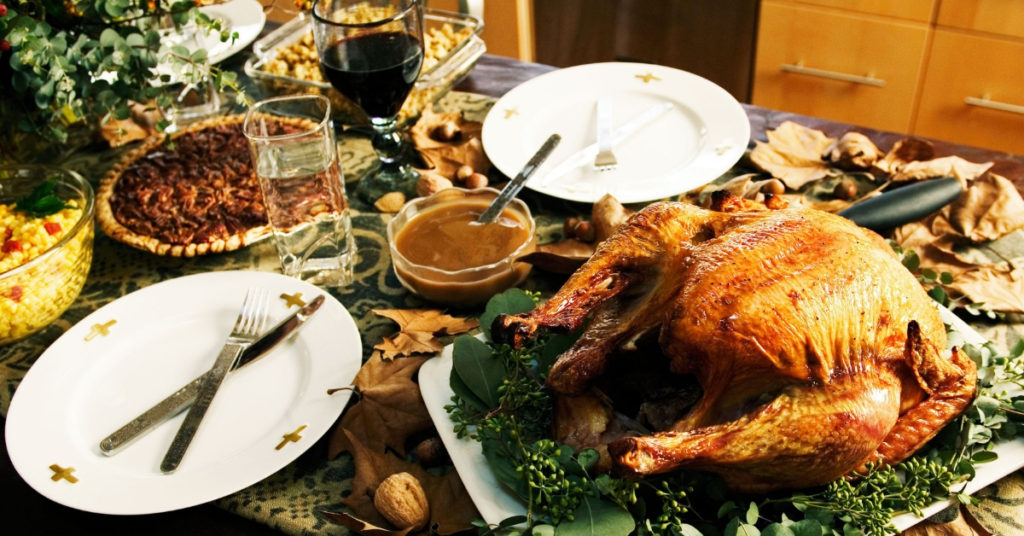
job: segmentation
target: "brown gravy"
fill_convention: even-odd
[[[395,247],[410,262],[449,271],[454,271],[486,265],[501,261],[523,244],[529,240],[529,226],[517,212],[506,209],[495,223],[479,224],[474,221],[488,206],[487,202],[480,200],[464,200],[428,208],[410,220],[395,236]]]

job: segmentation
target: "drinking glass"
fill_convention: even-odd
[[[370,202],[391,191],[401,191],[410,196],[414,193],[417,174],[403,157],[405,151],[403,138],[397,128],[397,115],[419,75],[423,58],[423,9],[421,0],[317,0],[312,10],[314,36],[322,69],[331,85],[361,108],[369,118],[374,131],[373,143],[380,164],[378,169],[360,180],[356,190],[360,197]]]
[[[243,126],[249,145],[284,274],[302,279],[319,286],[334,287],[349,284],[352,280],[356,252],[347,199],[336,147],[329,100],[321,95],[297,95],[271,98],[257,102],[248,110]]]

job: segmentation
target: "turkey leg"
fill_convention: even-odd
[[[610,443],[609,449],[616,471],[626,476],[640,476],[661,473],[680,468],[711,471],[721,475],[732,489],[748,492],[759,492],[788,487],[800,487],[826,483],[843,475],[870,455],[896,420],[898,411],[899,382],[894,375],[885,375],[884,381],[865,381],[854,374],[842,378],[826,389],[809,382],[787,387],[772,401],[733,421],[684,432],[668,431],[647,436],[623,438]]]

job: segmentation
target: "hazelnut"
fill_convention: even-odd
[[[762,183],[759,191],[766,194],[777,195],[781,195],[785,193],[786,189],[785,185],[781,180],[773,178]]]
[[[438,437],[430,437],[420,442],[416,448],[416,456],[420,463],[425,466],[435,466],[444,463],[448,457],[447,452],[440,438]]]
[[[480,173],[472,173],[465,181],[466,187],[470,189],[483,188],[487,186],[489,182],[487,176]]]
[[[418,530],[426,526],[429,521],[429,505],[424,491],[420,482],[412,475],[405,472],[400,472],[387,477],[378,487],[374,495],[373,502],[375,507],[381,515],[397,528],[402,529],[410,528]]]
[[[375,201],[374,205],[381,213],[394,213],[400,211],[406,200],[404,193],[398,191],[386,193]]]
[[[575,229],[576,225],[581,222],[580,218],[576,217],[569,217],[564,221],[563,226],[563,233],[566,238],[570,238],[574,236]]]
[[[596,229],[591,222],[582,221],[577,224],[573,230],[573,236],[578,239],[584,242],[592,242],[596,240]]]
[[[464,164],[457,169],[455,176],[457,180],[461,181],[465,181],[474,174],[474,169],[470,166]]]
[[[430,172],[421,172],[416,185],[417,196],[428,196],[441,190],[453,187],[452,181],[436,173]]]
[[[852,180],[848,179],[844,179],[835,185],[833,192],[833,197],[844,200],[850,200],[855,198],[859,192],[856,183]]]

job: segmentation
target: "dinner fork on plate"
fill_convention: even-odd
[[[189,410],[161,464],[161,472],[168,473],[175,471],[185,453],[218,389],[227,373],[241,354],[258,339],[267,321],[269,301],[266,290],[258,288],[249,288],[246,294],[232,330],[225,342],[213,366],[204,376],[197,393],[195,402]]]
[[[602,97],[598,99],[596,107],[598,152],[595,158],[593,166],[598,171],[608,171],[616,169],[618,165],[617,160],[612,150],[613,139],[612,132],[612,105],[611,100],[607,97]]]

